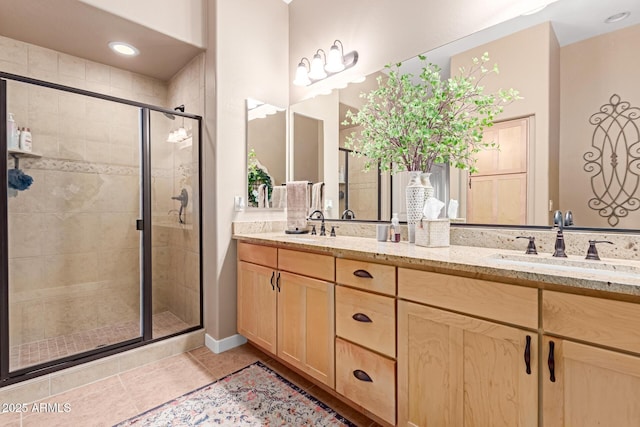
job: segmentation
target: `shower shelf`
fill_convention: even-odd
[[[28,158],[41,158],[42,156],[41,154],[34,152],[27,151],[16,149],[7,149],[8,153],[14,160],[14,168],[17,169],[19,168],[19,159],[23,157]]]

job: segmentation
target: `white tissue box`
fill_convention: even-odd
[[[447,217],[443,219],[439,219],[431,220],[423,219],[416,224],[415,235],[415,244],[420,246],[429,247],[448,247],[450,244],[450,221]]]

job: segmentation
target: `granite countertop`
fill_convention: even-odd
[[[537,255],[526,255],[521,251],[465,246],[452,246],[445,248],[426,248],[407,243],[379,242],[373,238],[353,237],[349,236],[325,237],[306,235],[288,235],[281,232],[263,232],[259,233],[234,234],[235,239],[252,243],[277,245],[284,248],[306,250],[333,255],[340,258],[361,258],[400,264],[407,267],[415,266],[436,268],[522,280],[593,290],[640,296],[640,261],[609,259],[603,258],[599,261],[588,261],[580,256],[570,256],[564,259],[554,258],[548,252]]]

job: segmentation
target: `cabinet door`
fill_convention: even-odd
[[[543,421],[545,427],[577,426],[582,427],[602,426],[633,427],[640,425],[640,358],[594,347],[544,336],[543,359]],[[554,343],[553,360],[555,382],[551,382],[551,375],[549,366],[550,342]]]
[[[334,284],[289,273],[281,272],[278,284],[278,356],[289,363],[329,386],[334,388],[334,350],[335,346],[334,341],[335,332],[334,321]]]
[[[537,334],[444,311],[402,301],[398,303],[398,417],[400,426],[434,426],[445,427],[478,426],[507,427],[522,426],[533,427],[538,425]],[[528,352],[530,363],[529,374],[526,367],[525,356]],[[527,336],[530,340],[527,352]]]
[[[271,281],[275,282],[276,271],[273,269],[245,262],[239,260],[238,265],[237,296],[237,324],[238,332],[257,345],[274,354],[276,353],[276,308],[277,294],[274,286],[272,287]]]

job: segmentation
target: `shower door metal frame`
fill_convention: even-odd
[[[0,162],[0,201],[4,200],[4,205],[0,205],[0,389],[5,386],[23,381],[115,354],[197,330],[203,327],[203,281],[202,246],[202,116],[192,114],[67,86],[0,71],[0,152],[7,153],[7,80],[25,83],[127,105],[139,108],[140,125],[141,169],[141,199],[142,233],[141,298],[141,310],[140,314],[141,330],[140,336],[133,339],[64,357],[10,372],[9,280],[8,237],[8,197],[7,160]],[[200,320],[198,325],[156,339],[152,338],[152,248],[151,231],[152,225],[151,198],[151,143],[150,118],[151,110],[172,115],[196,120],[198,124],[198,216],[199,230],[198,237],[200,262],[199,269]]]

